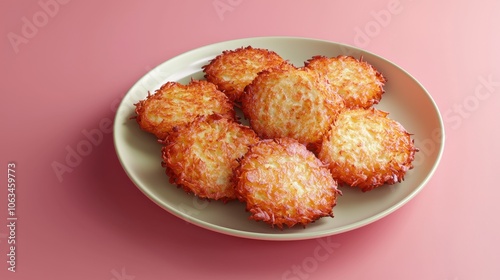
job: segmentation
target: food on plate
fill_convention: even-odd
[[[356,187],[365,192],[382,186],[401,182],[411,168],[417,150],[410,133],[398,122],[388,117],[388,113],[373,107],[382,99],[386,78],[366,61],[349,56],[339,55],[335,57],[315,56],[304,62],[304,67],[296,67],[271,50],[248,46],[222,52],[201,68],[206,80],[192,80],[187,84],[170,81],[135,105],[136,120],[142,130],[154,134],[163,146],[161,150],[161,163],[171,183],[200,198],[225,202],[236,199],[245,204],[251,220],[261,221],[279,229],[301,226],[305,227],[323,217],[333,217],[333,209],[341,192],[337,188],[343,185]],[[248,126],[242,124],[236,114],[237,107],[248,121]]]
[[[218,114],[231,119],[235,119],[235,111],[232,103],[225,94],[219,91],[215,85],[204,80],[191,80],[189,84],[185,85],[177,82],[168,82],[161,86],[153,95],[149,94],[144,100],[139,101],[136,105],[136,121],[142,129],[153,134],[160,140],[164,140],[174,127],[185,124],[194,120],[197,116],[202,115]]]
[[[388,118],[388,113],[374,108],[368,109],[356,109],[346,110],[340,113],[322,143],[318,156],[329,168],[333,176],[339,183],[361,188],[365,192],[386,184],[393,184],[402,181],[407,171],[413,168],[412,162],[415,154],[418,150],[414,145],[411,136],[399,122]]]
[[[326,76],[329,82],[338,94],[343,97],[348,108],[368,108],[379,103],[384,92],[384,87],[386,80],[383,75],[379,72],[371,65],[361,59],[359,60],[351,56],[340,55],[336,57],[315,56],[305,63],[305,67],[317,71]]]
[[[325,78],[314,71],[306,68],[286,67],[279,67],[262,71],[256,77],[245,89],[241,102],[243,114],[249,120],[250,126],[262,138],[280,138],[289,137],[297,140],[313,150],[319,144],[337,115],[344,107],[344,101],[329,85]]]
[[[255,77],[260,71],[286,63],[284,59],[275,52],[266,49],[249,47],[223,51],[223,52],[213,59],[206,65],[202,67],[205,73],[206,80],[216,84],[220,90],[224,92],[232,101],[239,101],[244,89]]]
[[[246,210],[250,212],[250,219],[264,222],[281,229],[285,226],[292,227],[296,225],[306,226],[322,217],[333,216],[333,208],[336,204],[336,200],[339,193],[336,182],[324,164],[310,151],[302,144],[291,138],[264,139],[252,146],[242,159],[240,164],[235,173],[237,177],[236,192],[238,199],[246,204]]]
[[[194,121],[182,126],[175,127],[164,142],[165,145],[162,150],[163,165],[170,178],[170,182],[181,187],[186,191],[192,193],[201,198],[227,201],[235,198],[233,171],[239,164],[237,160],[247,152],[249,146],[260,141],[253,130],[230,119],[225,118],[219,115],[199,116]]]

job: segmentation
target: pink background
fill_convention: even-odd
[[[144,280],[157,279],[436,279],[440,280],[499,279],[500,233],[498,214],[500,210],[498,181],[500,129],[498,124],[500,97],[500,1],[479,1],[382,0],[374,1],[223,0],[191,1],[155,0],[125,1],[40,0],[36,1],[1,1],[1,82],[0,119],[1,127],[0,196],[0,279]],[[163,210],[147,199],[126,176],[115,154],[112,133],[103,128],[103,138],[72,170],[58,178],[52,167],[53,162],[64,163],[69,149],[74,149],[85,137],[84,133],[112,121],[117,104],[131,86],[156,65],[186,51],[216,42],[254,36],[299,36],[345,43],[366,49],[398,64],[421,82],[435,99],[443,116],[447,135],[445,151],[440,165],[430,182],[414,199],[393,214],[363,228],[326,238],[289,242],[272,242],[243,239],[212,232],[187,223]],[[17,186],[16,273],[8,272],[7,181],[8,162],[16,162]]]

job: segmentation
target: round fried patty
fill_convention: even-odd
[[[413,167],[414,154],[417,150],[410,135],[400,123],[387,117],[388,113],[373,108],[369,109],[358,109],[346,110],[340,113],[334,124],[322,143],[318,157],[327,164],[334,178],[340,183],[360,187],[364,192],[386,184],[392,184],[402,181],[407,171]]]
[[[141,129],[151,133],[162,141],[172,130],[176,126],[182,125],[192,121],[198,116],[203,115],[208,115],[216,113],[228,118],[235,119],[235,113],[233,103],[227,98],[225,94],[218,90],[214,84],[203,80],[192,80],[189,84],[185,85],[177,82],[167,82],[152,95],[148,95],[146,99],[139,101],[136,105],[136,119]]]
[[[269,68],[278,66],[286,62],[285,60],[275,52],[265,49],[249,47],[240,48],[233,50],[227,50],[213,59],[206,65],[202,67],[205,73],[205,78],[209,81],[217,85],[219,89],[225,93],[231,101],[239,101],[246,85],[252,82],[258,73]]]
[[[306,68],[312,69],[326,76],[329,82],[337,93],[344,98],[347,108],[368,108],[380,101],[384,92],[383,86],[387,80],[373,66],[361,59],[359,60],[353,57],[349,56],[326,57],[322,56],[315,56],[306,62]]]
[[[242,159],[236,174],[237,178],[236,193],[240,201],[246,202],[246,208],[251,214],[250,218],[257,221],[262,221],[282,229],[284,225],[291,227],[297,224],[306,225],[322,217],[333,216],[333,208],[336,204],[337,192],[337,184],[328,170],[318,158],[302,144],[292,138],[264,139],[252,146]]]
[[[163,164],[170,178],[170,182],[178,185],[188,192],[194,193],[197,197],[227,201],[235,198],[233,175],[234,170],[239,164],[238,159],[246,153],[249,146],[256,143],[259,139],[249,127],[239,124],[232,120],[216,115],[198,117],[189,124],[175,128],[168,136],[162,149]]]
[[[250,125],[261,138],[280,138],[287,137],[295,139],[309,147],[316,145],[320,142],[338,113],[344,108],[344,103],[341,97],[334,92],[324,77],[309,69],[290,67],[283,67],[263,71],[247,86],[242,97],[242,110]]]

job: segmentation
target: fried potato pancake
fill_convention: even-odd
[[[185,85],[175,82],[168,82],[163,85],[152,95],[148,94],[147,98],[138,102],[135,109],[137,122],[142,129],[153,134],[161,140],[165,139],[175,126],[183,125],[192,121],[198,116],[203,115],[218,114],[231,119],[236,119],[233,103],[227,98],[225,94],[218,90],[214,84],[203,80],[192,80],[189,84]]]
[[[228,96],[230,100],[239,102],[245,87],[256,77],[257,73],[269,68],[279,66],[286,61],[275,52],[266,49],[254,48],[249,46],[247,47],[224,51],[202,68],[205,73],[206,80],[216,84],[220,90],[224,92]]]
[[[319,72],[327,77],[329,82],[334,88],[337,93],[343,97],[348,108],[368,108],[379,103],[382,97],[386,80],[373,66],[361,59],[359,60],[351,56],[345,56],[342,55],[335,57],[315,56],[306,62],[305,67]]]
[[[230,119],[224,118],[219,115],[200,116],[191,123],[174,128],[168,136],[162,149],[163,164],[170,179],[170,182],[181,187],[187,192],[192,193],[201,198],[226,201],[236,198],[234,189],[233,172],[239,165],[238,159],[246,153],[250,145],[257,143],[259,139],[253,130]]]
[[[329,216],[333,217],[333,207],[335,206],[338,193],[336,182],[325,165],[310,151],[302,144],[292,138],[280,138],[278,139],[265,139],[252,146],[241,160],[241,164],[235,173],[237,177],[236,195],[239,200],[246,203],[246,210],[251,213],[250,219],[257,221],[262,221],[280,229],[285,226],[292,227],[297,224],[304,226],[322,217]]]
[[[312,149],[320,143],[324,135],[328,130],[334,119],[344,107],[344,101],[329,85],[325,78],[316,72],[306,68],[284,67],[265,70],[259,73],[255,79],[245,89],[242,99],[242,110],[250,125],[261,138],[283,138],[287,137],[295,139]]]
[[[388,113],[373,108],[368,109],[355,109],[343,111],[338,117],[322,143],[318,156],[329,168],[333,176],[339,183],[361,188],[365,192],[386,184],[393,184],[402,181],[407,171],[413,168],[412,162],[415,154],[418,150],[415,146],[411,136],[400,123],[387,117]]]

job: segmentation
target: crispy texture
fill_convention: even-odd
[[[219,89],[225,93],[232,101],[239,101],[245,87],[256,77],[257,73],[269,68],[279,66],[286,61],[275,52],[266,49],[254,48],[249,46],[245,48],[240,48],[233,50],[226,50],[212,60],[206,65],[202,67],[205,73],[205,78],[209,81],[217,85]]]
[[[194,120],[197,116],[214,114],[215,113],[231,119],[236,119],[233,103],[213,84],[203,80],[192,80],[188,85],[184,85],[177,82],[168,82],[165,84],[152,95],[148,94],[147,98],[138,102],[136,105],[136,119],[141,129],[151,133],[161,140],[165,139],[174,127],[188,123]]]
[[[246,203],[246,210],[251,213],[250,219],[267,223],[282,230],[285,225],[291,227],[298,224],[305,226],[322,217],[329,216],[333,217],[333,207],[335,206],[338,193],[336,182],[322,162],[310,151],[303,145],[291,138],[261,140],[258,144],[251,146],[246,155],[242,158],[240,167],[236,171],[237,180],[236,193],[239,200]]]
[[[379,103],[382,97],[386,80],[373,66],[361,59],[359,60],[353,57],[340,55],[336,57],[315,56],[306,62],[306,68],[312,69],[326,76],[333,87],[344,99],[348,108],[368,108]]]
[[[242,111],[252,127],[261,138],[281,138],[288,137],[293,138],[306,145],[313,150],[321,141],[334,119],[344,107],[344,101],[328,84],[325,78],[312,70],[304,68],[285,67],[266,70],[260,73],[246,88],[242,98]]]
[[[401,124],[387,117],[388,113],[371,108],[369,109],[360,109],[346,110],[340,114],[322,143],[318,156],[324,163],[328,165],[333,177],[341,183],[360,188],[365,192],[386,184],[393,184],[402,181],[407,171],[413,168],[412,161],[417,150],[410,135]]]
[[[186,192],[190,192],[202,198],[227,201],[235,198],[233,171],[240,164],[237,160],[246,153],[250,145],[257,143],[259,139],[251,129],[219,115],[200,116],[189,124],[175,128],[169,135],[162,150],[163,164],[170,178],[170,182],[182,187]]]

